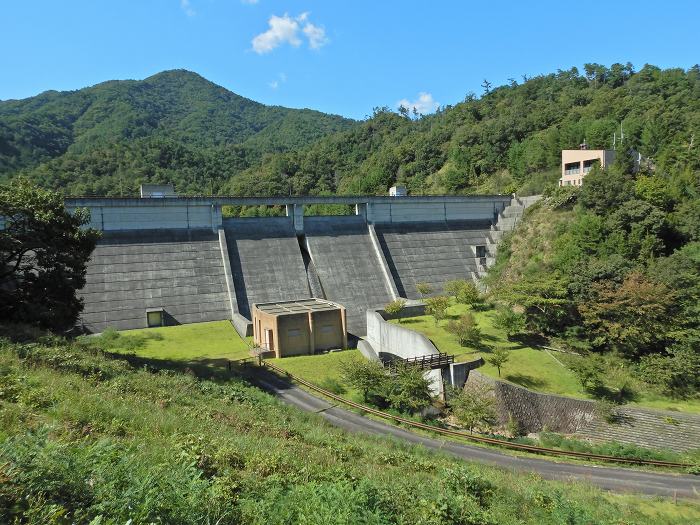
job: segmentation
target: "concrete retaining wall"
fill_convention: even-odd
[[[523,430],[528,433],[541,431],[545,427],[551,431],[563,433],[574,433],[585,427],[594,417],[594,403],[589,401],[535,392],[522,387],[486,376],[475,370],[471,370],[468,376],[467,383],[484,383],[493,387],[497,405],[500,424],[506,424],[511,416],[522,424]]]
[[[680,452],[700,448],[700,416],[676,411],[655,410],[626,405],[615,408],[616,420],[610,423],[596,415],[595,403],[592,401],[536,392],[513,384],[491,378],[474,370],[468,373],[467,383],[476,382],[486,383],[492,386],[497,403],[499,422],[505,426],[510,415],[518,421],[526,432],[539,432],[545,429],[596,442],[607,442],[614,441],[654,449],[664,449]]]
[[[432,342],[424,334],[405,328],[400,325],[386,322],[379,312],[368,310],[366,314],[367,322],[367,338],[380,356],[384,353],[395,355],[403,359],[419,356],[435,354],[439,352]]]

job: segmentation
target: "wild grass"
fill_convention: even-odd
[[[465,462],[386,439],[344,433],[327,425],[319,416],[301,413],[246,383],[240,375],[217,369],[211,379],[201,379],[192,374],[131,365],[127,360],[102,353],[95,344],[52,342],[24,344],[0,342],[0,522],[36,524],[95,523],[243,524],[466,523],[572,523],[687,523],[700,521],[700,509],[692,503],[656,501],[645,506],[635,504],[638,498],[610,496],[585,484],[546,482],[533,475],[517,474]]]

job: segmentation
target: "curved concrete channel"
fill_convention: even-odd
[[[575,463],[569,463],[537,458],[513,456],[493,449],[469,445],[422,435],[343,409],[309,393],[295,385],[273,374],[266,374],[265,378],[258,381],[260,385],[286,403],[305,411],[319,414],[331,424],[347,431],[391,437],[463,459],[521,472],[534,472],[546,479],[564,481],[577,481],[590,483],[600,488],[620,493],[635,493],[695,499],[700,495],[700,477],[687,474],[671,474]]]

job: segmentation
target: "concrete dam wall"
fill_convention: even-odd
[[[392,300],[389,284],[382,272],[380,262],[369,235],[368,226],[362,217],[350,216],[348,217],[314,217],[306,218],[304,227],[308,248],[326,298],[345,306],[349,333],[360,337],[366,333],[366,309],[382,307]]]
[[[230,265],[235,288],[235,294],[239,313],[251,320],[251,306],[256,303],[291,300],[311,297],[305,269],[296,234],[291,220],[286,217],[272,217],[270,218],[254,218],[224,219],[223,226],[226,236]]]
[[[478,257],[476,246],[483,246],[486,254],[493,252],[495,243],[490,230],[492,223],[488,221],[443,221],[376,225],[377,236],[400,296],[412,299],[421,298],[416,289],[416,283],[429,283],[436,294],[442,292],[445,282],[460,279],[475,279],[484,269],[486,255]]]
[[[104,232],[88,267],[87,284],[81,292],[85,305],[80,324],[89,332],[99,332],[110,326],[120,330],[147,327],[146,309],[163,309],[166,325],[228,319],[250,318],[253,303],[321,297],[346,306],[349,333],[358,337],[366,335],[366,309],[381,307],[397,297],[417,298],[416,282],[430,282],[438,293],[447,280],[476,278],[483,269],[484,259],[475,246],[486,246],[486,259],[492,257],[500,231],[499,223],[511,217],[521,204],[509,196],[470,196],[386,197],[346,196],[340,197],[285,197],[263,198],[211,197],[124,198],[79,198],[66,200],[67,209],[87,208],[91,214],[90,226]],[[223,205],[286,205],[287,217],[223,219]],[[355,204],[355,216],[304,217],[304,207],[311,204]]]
[[[87,271],[86,284],[81,293],[85,306],[79,323],[90,333],[100,332],[109,327],[121,330],[146,327],[146,308],[164,308],[169,324],[181,324],[226,319],[230,317],[230,312],[218,236],[209,230],[139,230],[141,231],[106,232],[93,253]]]

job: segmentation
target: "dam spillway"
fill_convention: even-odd
[[[365,310],[379,307],[396,298],[417,299],[416,283],[427,282],[439,293],[447,280],[479,278],[493,257],[503,229],[512,229],[528,202],[509,196],[488,196],[371,197],[365,196],[320,197],[254,197],[78,198],[65,200],[67,209],[88,208],[91,218],[90,226],[104,232],[88,266],[87,285],[80,291],[85,306],[79,323],[86,332],[99,332],[108,327],[123,329],[148,327],[147,311],[160,308],[168,324],[233,319],[237,329],[249,322],[254,303],[319,297],[340,303],[347,309],[348,331],[357,338],[365,335]],[[226,205],[286,205],[287,217],[223,218],[222,207]],[[355,215],[310,217],[304,215],[305,206],[313,204],[355,204]]]

